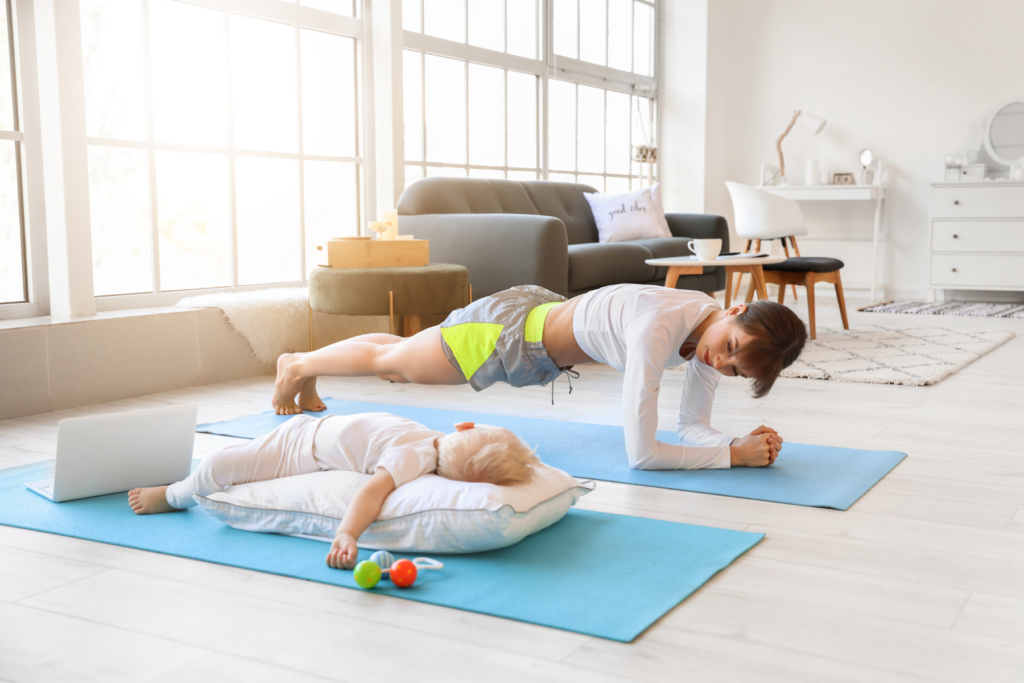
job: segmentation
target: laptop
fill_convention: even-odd
[[[190,475],[198,407],[194,404],[66,419],[59,421],[54,478],[24,484],[31,490],[55,502],[61,502],[127,491],[134,488],[171,484]]]

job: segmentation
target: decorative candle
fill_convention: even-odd
[[[396,240],[398,233],[398,214],[397,210],[388,210],[383,212],[381,221],[389,224],[390,227],[382,234],[382,239],[387,240]]]

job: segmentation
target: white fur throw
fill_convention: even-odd
[[[302,287],[204,294],[179,300],[178,306],[192,308],[216,307],[222,309],[229,322],[250,344],[258,360],[264,364],[273,365],[281,354],[309,350],[308,288]]]

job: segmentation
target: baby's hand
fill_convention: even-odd
[[[340,533],[336,537],[332,543],[330,552],[327,554],[326,563],[331,567],[337,569],[351,569],[355,567],[358,556],[358,548],[355,540],[350,534]]]

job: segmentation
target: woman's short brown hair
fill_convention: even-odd
[[[799,357],[807,338],[807,327],[792,310],[778,303],[762,300],[747,304],[747,309],[734,318],[735,324],[753,339],[740,347],[738,363],[745,375],[752,378],[754,398],[761,398],[769,392],[778,376]]]

